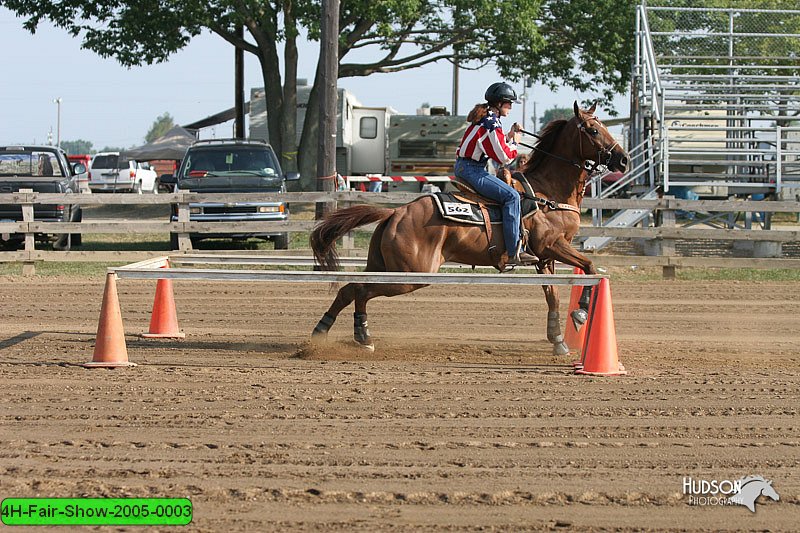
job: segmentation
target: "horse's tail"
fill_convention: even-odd
[[[337,270],[339,266],[339,257],[335,246],[337,240],[354,229],[367,224],[384,220],[393,214],[396,210],[389,208],[382,208],[369,205],[358,205],[333,212],[315,226],[310,235],[310,245],[317,263],[325,270]]]

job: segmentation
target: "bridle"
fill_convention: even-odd
[[[593,160],[587,159],[582,161],[576,160],[570,160],[565,158],[541,149],[535,146],[520,142],[519,144],[553,158],[567,163],[581,170],[587,171],[590,178],[602,171],[598,170],[601,166],[607,168],[610,163],[613,156],[613,150],[620,145],[616,141],[610,146],[606,147],[595,143],[593,139],[598,130],[589,126],[588,121],[594,120],[603,127],[602,123],[596,116],[592,115],[584,119],[576,126],[582,134],[583,133],[597,150],[597,157]],[[541,136],[520,128],[521,132],[541,140]],[[583,136],[579,136],[579,153],[582,153],[582,142]]]
[[[598,172],[597,168],[601,166],[608,168],[613,156],[613,150],[620,145],[616,140],[610,147],[599,145],[593,142],[592,139],[598,132],[597,128],[593,128],[588,125],[589,120],[595,120],[597,123],[605,128],[600,120],[596,116],[592,115],[582,120],[578,125],[578,129],[588,137],[597,150],[597,157],[589,170],[590,176]],[[582,137],[579,138],[580,150],[582,154]],[[584,160],[584,165],[587,163]]]

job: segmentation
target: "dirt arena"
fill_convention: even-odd
[[[137,368],[106,370],[76,366],[91,359],[103,288],[102,279],[1,277],[0,358],[0,497],[190,497],[194,506],[194,522],[180,531],[239,532],[303,530],[380,531],[478,530],[643,531],[797,530],[800,523],[800,353],[799,282],[757,282],[623,281],[612,278],[611,285],[620,357],[631,375],[612,379],[574,376],[566,358],[553,357],[545,336],[545,305],[539,288],[431,287],[411,295],[372,302],[369,323],[378,348],[374,355],[348,348],[353,310],[348,308],[332,330],[330,348],[313,351],[306,343],[311,330],[332,299],[327,286],[176,281],[175,297],[185,340],[143,340],[135,336],[148,328],[155,281],[118,281],[129,356]],[[682,492],[682,479],[738,479],[748,474],[771,479],[781,501],[760,498],[755,514],[741,506],[691,506]],[[562,316],[569,296],[562,290]]]

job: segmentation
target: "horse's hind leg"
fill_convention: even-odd
[[[336,297],[329,308],[317,324],[312,332],[312,341],[316,342],[325,340],[328,332],[334,323],[340,312],[354,300],[356,292],[356,288],[359,284],[350,283],[339,289]]]
[[[553,344],[553,355],[568,355],[569,349],[566,345],[560,327],[560,322],[559,305],[560,301],[558,287],[552,286],[542,286],[548,306],[547,327],[547,340]],[[554,274],[554,262],[549,262],[542,272],[549,274]]]
[[[422,284],[362,284],[357,286],[355,293],[354,334],[354,341],[360,346],[370,351],[374,351],[374,345],[368,327],[366,308],[367,302],[375,297],[382,296],[390,297],[412,292],[426,286]]]

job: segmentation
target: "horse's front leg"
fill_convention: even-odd
[[[551,258],[561,261],[562,263],[581,268],[586,274],[593,275],[598,274],[592,262],[586,255],[579,252],[568,242],[561,236],[549,249]],[[573,321],[576,330],[579,330],[586,322],[588,318],[588,312],[591,295],[591,286],[585,286],[581,292],[581,296],[578,302],[579,307],[572,312],[570,317]]]
[[[547,325],[547,340],[553,344],[553,355],[568,355],[569,349],[566,345],[560,328],[559,299],[559,292],[557,286],[542,286],[548,306]],[[541,273],[553,274],[555,270],[553,261],[549,261],[542,270]]]

